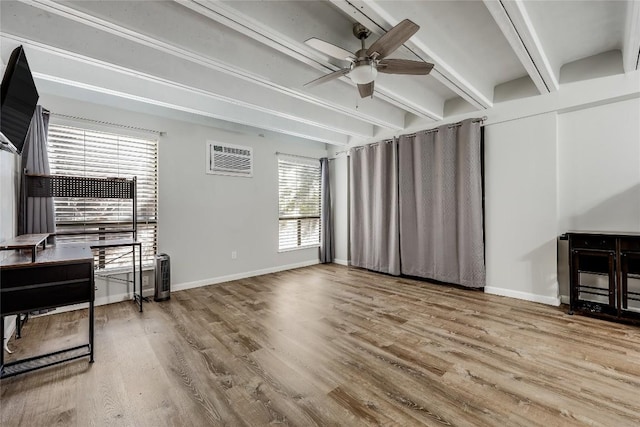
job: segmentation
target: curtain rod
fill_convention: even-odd
[[[394,137],[390,139],[386,139],[368,144],[353,147],[348,151],[353,150],[358,150],[366,148],[364,147],[374,146],[380,144],[386,144],[394,142],[395,140],[399,138],[400,137]],[[409,136],[411,135],[406,135]]]
[[[401,136],[410,137],[416,136],[419,133],[425,133],[438,132],[438,128],[432,128],[434,129],[425,130],[414,133],[393,137],[393,138],[375,142],[370,144],[366,144],[362,146],[353,147],[354,150],[361,149],[367,146],[370,146],[382,143],[388,143],[392,142],[396,139],[399,139]],[[474,123],[481,122],[481,123],[487,120],[487,116],[483,116],[483,117],[470,120]],[[454,123],[448,125],[448,129],[449,128],[457,127],[462,125],[462,121]]]
[[[98,124],[111,126],[115,127],[144,132],[156,134],[160,136],[166,135],[166,132],[132,126],[125,125],[109,122],[68,115],[52,112],[48,110],[44,109],[43,113],[51,116],[69,119],[89,122]]]
[[[329,161],[336,160],[340,154],[346,153],[348,157],[350,150],[348,149],[344,149],[346,150],[337,151],[334,155],[334,157],[328,158]]]
[[[426,130],[412,133],[411,134],[401,135],[407,137],[411,137],[415,136],[419,133],[424,133],[437,132],[439,128],[435,128]],[[487,120],[487,116],[482,116],[484,117],[473,119],[470,122],[475,123],[479,122],[482,124],[482,123]],[[449,128],[457,127],[462,125],[462,121],[454,123],[448,125],[448,129]]]

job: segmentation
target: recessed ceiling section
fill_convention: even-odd
[[[430,90],[428,82],[431,78],[427,76],[392,75],[380,73],[375,82],[376,90],[391,97],[401,97],[404,106],[416,115],[434,120],[440,120],[443,116],[444,96],[440,95],[435,90]],[[445,91],[447,95],[450,91]]]
[[[500,84],[495,87],[494,94],[494,101],[496,104],[509,101],[535,96],[541,94],[529,76],[524,76],[524,77]]]
[[[628,2],[616,0],[608,1],[578,0],[574,1],[527,1],[523,4],[535,29],[557,79],[560,74],[560,68],[565,64],[605,52],[622,49]]]
[[[429,1],[425,2],[407,1],[383,1],[373,2],[395,19],[409,17],[422,27],[416,37],[432,50],[449,65],[456,70],[464,70],[465,79],[485,93],[491,94],[494,86],[500,83],[524,76],[526,72],[510,48],[484,4],[479,1]]]
[[[568,63],[563,65],[560,71],[560,83],[563,84],[592,79],[604,77],[623,73],[622,54],[621,50],[613,50],[596,55]]]

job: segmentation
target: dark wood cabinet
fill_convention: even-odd
[[[640,321],[640,233],[588,232],[570,232],[565,235],[569,242],[570,282],[570,311],[603,316],[618,320]]]

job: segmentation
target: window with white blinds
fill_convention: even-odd
[[[149,265],[153,263],[157,248],[157,191],[158,187],[157,168],[157,140],[140,138],[59,125],[50,124],[48,134],[48,150],[51,173],[57,175],[108,178],[116,177],[130,179],[136,177],[137,240],[142,242],[143,256],[143,265]],[[56,226],[58,232],[92,232],[118,229],[132,228],[133,200],[55,197],[54,202]],[[131,266],[130,247],[119,247],[102,250],[96,255],[98,269],[106,269]],[[131,238],[131,233],[122,234],[112,233],[111,234],[84,236],[63,236],[57,238],[62,241]]]
[[[281,157],[278,161],[279,181],[279,250],[287,250],[306,247],[319,246],[320,240],[320,163],[300,162]]]

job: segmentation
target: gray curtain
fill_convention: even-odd
[[[333,228],[331,214],[332,210],[331,205],[330,180],[329,162],[328,158],[320,158],[321,174],[321,218],[320,259],[320,263],[332,263],[334,255],[333,238]]]
[[[47,146],[49,115],[45,113],[42,107],[38,105],[34,113],[24,144],[22,154],[22,171],[31,174],[41,174],[46,175],[50,174]],[[25,197],[25,182],[23,177],[21,188],[20,207],[18,215],[18,234],[45,233],[55,233],[53,199],[49,197]]]
[[[485,286],[481,161],[481,136],[480,123],[468,119],[458,126],[441,126],[435,131],[420,132],[413,136],[401,136],[398,144],[399,168],[399,208],[402,263],[402,274],[427,278],[477,288]]]
[[[384,142],[354,149],[350,155],[351,187],[350,225],[351,253],[351,265],[394,275],[400,275],[400,263],[398,217],[397,144],[393,142]]]

